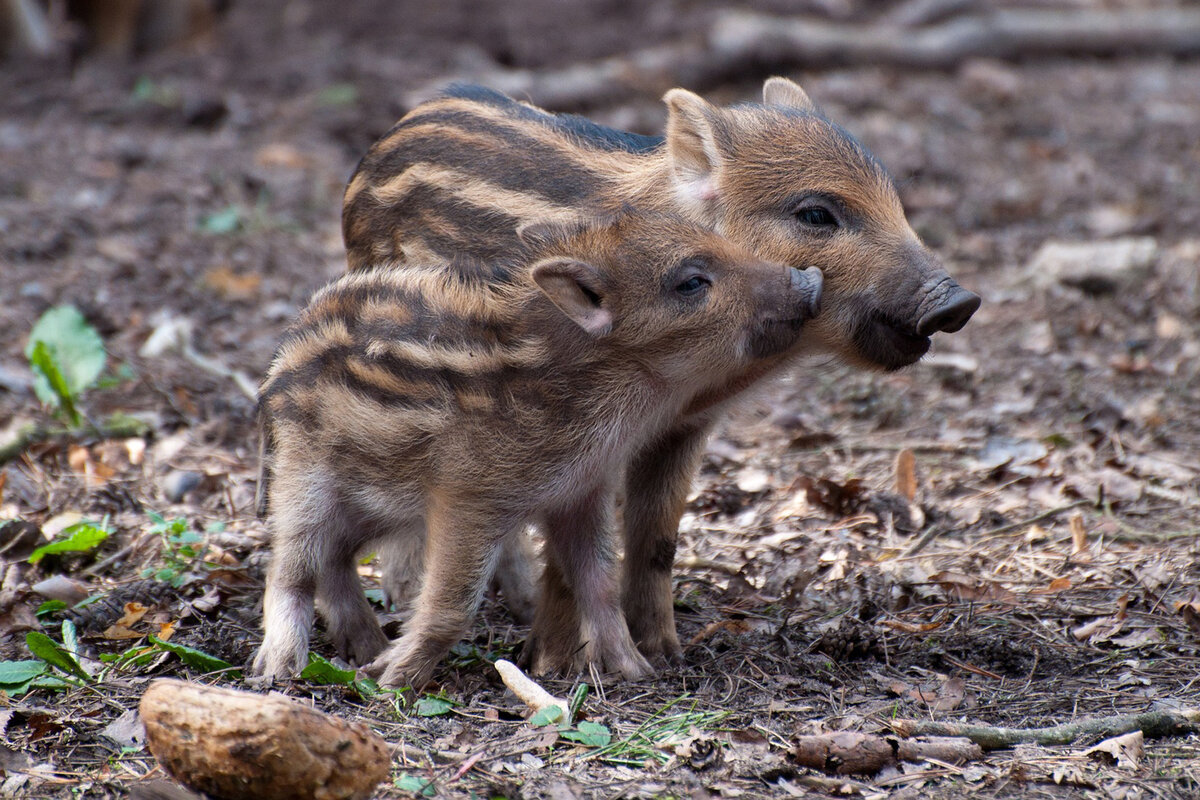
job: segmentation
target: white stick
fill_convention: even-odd
[[[566,720],[568,713],[568,704],[566,700],[551,695],[543,688],[523,673],[516,665],[506,660],[500,659],[495,662],[495,667],[503,681],[510,690],[535,713],[549,707],[558,707],[562,713],[559,719]]]

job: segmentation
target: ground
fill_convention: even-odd
[[[426,689],[454,705],[408,707],[343,686],[298,682],[276,688],[345,717],[364,720],[396,746],[392,777],[377,796],[402,797],[422,778],[442,797],[790,796],[959,797],[968,789],[994,797],[1200,797],[1197,735],[1147,739],[1142,759],[1113,766],[1082,755],[1097,737],[1068,746],[1004,748],[963,766],[926,762],[842,782],[792,762],[794,737],[830,731],[882,732],[897,717],[1024,727],[1200,705],[1197,542],[1200,406],[1200,61],[1157,56],[966,62],[942,72],[873,67],[789,71],[829,115],[862,140],[895,175],[914,227],[984,304],[963,332],[939,336],[924,362],[892,374],[871,374],[830,363],[804,363],[748,400],[713,439],[685,519],[676,570],[676,609],[687,662],[636,684],[578,676],[544,681],[558,695],[591,685],[582,713],[625,745],[601,751],[528,724],[487,660],[516,653],[526,632],[491,598],[469,641]],[[85,56],[0,66],[0,445],[24,425],[52,422],[30,389],[26,334],[46,308],[73,303],[104,336],[110,379],[82,399],[92,421],[120,411],[146,424],[132,439],[84,435],[32,445],[0,468],[0,518],[30,522],[28,541],[4,527],[0,660],[31,660],[25,634],[37,629],[62,643],[64,619],[78,631],[80,657],[99,679],[61,693],[41,689],[0,700],[4,788],[18,797],[119,797],[158,773],[151,755],[111,724],[161,675],[240,686],[161,651],[122,670],[94,659],[146,646],[151,630],[241,667],[257,644],[266,537],[252,505],[258,455],[251,392],[283,328],[310,292],[345,268],[339,229],[340,193],[358,157],[404,110],[407,91],[485,65],[548,70],[702,32],[712,13],[705,5],[519,0],[493,12],[470,3],[234,3],[208,43],[122,59]],[[94,552],[26,561],[31,549],[80,516],[106,521],[113,534]],[[648,133],[661,127],[660,85],[604,105],[570,109]],[[767,72],[749,69],[738,80],[694,87],[718,103],[753,99]],[[54,575],[70,576],[91,605],[35,615]],[[811,2],[806,11],[867,20],[870,4]],[[204,566],[165,538],[183,531],[202,539]],[[669,741],[635,750],[637,735],[674,727]],[[1080,268],[1057,242],[1087,245]],[[145,347],[174,330],[188,346]],[[184,523],[164,533],[151,514]]]

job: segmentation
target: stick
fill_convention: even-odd
[[[535,713],[547,708],[556,707],[562,711],[559,719],[566,721],[568,715],[568,704],[566,700],[553,696],[523,673],[515,664],[503,659],[495,661],[495,667],[506,686]]]
[[[477,82],[555,110],[578,110],[615,103],[631,95],[656,95],[676,85],[703,91],[728,80],[797,68],[876,64],[935,69],[950,68],[970,58],[1014,59],[1030,55],[1125,55],[1143,53],[1186,55],[1200,52],[1200,9],[1079,10],[1075,9],[1016,9],[966,14],[928,25],[912,26],[912,20],[902,17],[866,25],[833,23],[797,17],[780,17],[741,11],[722,12],[703,41],[683,40],[596,61],[553,70],[487,69],[464,73],[426,85],[404,96],[409,108],[433,96],[451,80]]]
[[[709,38],[717,53],[754,53],[762,62],[795,66],[822,66],[857,64],[878,64],[937,69],[948,68],[971,58],[1011,59],[1031,55],[1124,55],[1149,52],[1182,55],[1200,52],[1200,11],[1167,9],[1093,11],[1045,9],[1018,9],[959,16],[939,24],[910,29],[891,24],[851,25],[747,13],[733,12],[720,17]]]
[[[1041,728],[1015,729],[976,724],[945,723],[922,720],[889,720],[888,725],[901,737],[926,736],[946,736],[967,738],[986,750],[1006,748],[1023,742],[1044,745],[1068,745],[1085,736],[1109,738],[1139,730],[1148,738],[1161,738],[1200,732],[1200,709],[1189,709],[1178,712],[1156,712],[1085,719],[1076,722]]]

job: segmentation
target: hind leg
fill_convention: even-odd
[[[518,530],[503,541],[492,580],[502,595],[505,607],[519,623],[528,624],[534,619],[538,578],[537,557],[529,537],[523,530]],[[388,537],[377,546],[381,569],[381,583],[385,597],[385,605],[408,614],[420,593],[424,571],[425,532],[421,530],[409,535]]]
[[[450,505],[445,501],[430,500],[427,517],[426,572],[414,613],[406,625],[403,635],[366,668],[367,673],[379,678],[381,684],[387,686],[424,685],[452,646],[463,638],[474,619],[495,566],[501,542],[521,526],[522,521],[488,507],[461,503]]]

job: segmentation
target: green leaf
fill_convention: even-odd
[[[418,716],[425,717],[440,716],[449,713],[455,706],[454,702],[446,698],[431,696],[426,696],[417,700],[414,706],[414,711]]]
[[[552,705],[543,708],[533,714],[529,719],[529,723],[534,727],[542,727],[549,724],[557,722],[562,718],[562,710],[560,706],[556,705]]]
[[[75,406],[74,398],[50,349],[43,341],[32,342],[32,350],[29,356],[30,364],[35,373],[35,390],[42,402],[62,409],[72,425],[80,425],[81,418]]]
[[[580,683],[576,688],[569,702],[568,709],[568,717],[565,721],[569,724],[574,722],[578,717],[580,712],[589,692],[589,687],[587,683]]]
[[[36,564],[46,555],[70,552],[87,552],[98,546],[108,538],[109,532],[103,527],[87,522],[79,522],[64,529],[62,538],[35,549],[28,559],[29,563]]]
[[[318,103],[327,106],[346,106],[354,104],[358,98],[358,91],[356,85],[349,83],[335,83],[321,90],[317,96]]]
[[[35,390],[43,403],[56,404],[65,399],[73,405],[82,393],[93,386],[103,371],[107,356],[100,335],[75,307],[66,305],[50,309],[42,315],[31,330],[26,355],[36,372]],[[77,425],[73,412],[64,406]],[[55,369],[58,373],[57,379],[51,374]]]
[[[150,643],[161,649],[177,656],[189,667],[207,673],[222,671],[228,671],[231,676],[240,678],[241,672],[225,661],[195,648],[162,640],[151,634],[148,638]]]
[[[40,618],[61,610],[68,608],[68,604],[61,600],[54,599],[43,602],[34,613]]]
[[[601,724],[588,721],[584,721],[579,723],[576,729],[561,732],[562,737],[592,747],[603,747],[609,744],[612,738],[611,733],[607,727]]]
[[[27,685],[35,679],[45,674],[48,666],[41,660],[23,660],[21,661],[8,661],[0,662],[0,689],[10,694],[16,694],[22,692]]]
[[[301,671],[299,678],[320,685],[334,685],[351,686],[355,680],[356,676],[355,670],[341,669],[319,655],[315,653],[309,652],[309,664]]]
[[[433,784],[433,780],[410,775],[406,773],[395,779],[394,784],[399,790],[415,794],[431,797],[435,795],[435,790]]]
[[[242,226],[242,212],[240,207],[234,203],[223,209],[204,216],[199,223],[200,230],[205,233],[217,235],[227,235],[237,232]]]
[[[61,633],[63,644],[63,649],[74,658],[78,659],[80,655],[80,649],[77,630],[74,622],[70,620],[63,620],[61,626]]]
[[[32,654],[48,664],[76,677],[90,682],[91,677],[82,667],[77,660],[46,635],[36,631],[29,631],[26,637],[26,644]]]

